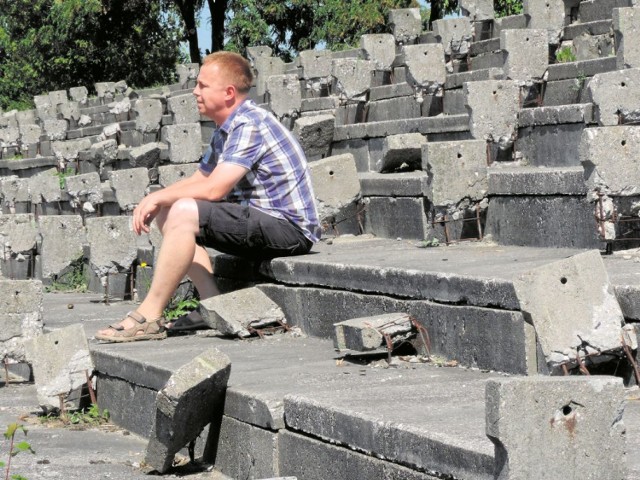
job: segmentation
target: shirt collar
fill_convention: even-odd
[[[253,101],[247,98],[227,117],[227,118],[219,128],[222,132],[228,133],[231,127],[232,123],[237,116],[250,107]]]

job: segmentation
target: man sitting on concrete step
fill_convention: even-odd
[[[212,119],[218,126],[200,163],[199,170],[191,176],[145,197],[133,211],[133,229],[136,234],[147,233],[154,218],[164,237],[150,289],[143,302],[120,322],[98,332],[95,339],[111,342],[123,342],[166,338],[166,327],[163,312],[183,277],[188,275],[203,300],[218,293],[212,276],[213,269],[205,246],[227,253],[256,260],[307,253],[321,235],[306,158],[299,144],[292,135],[272,114],[257,106],[248,96],[253,77],[249,62],[237,53],[217,52],[205,57],[194,91],[200,113]]]

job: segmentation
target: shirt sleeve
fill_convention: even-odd
[[[224,163],[222,162],[237,164],[251,170],[254,165],[262,156],[264,152],[263,142],[263,138],[259,130],[255,124],[251,122],[247,122],[239,125],[230,132],[226,142],[221,156],[217,162]]]

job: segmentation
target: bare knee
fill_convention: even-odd
[[[164,208],[158,216],[158,224],[163,234],[170,229],[186,229],[195,232],[199,231],[199,218],[197,205],[194,199],[188,198],[184,198],[173,203],[170,207]]]

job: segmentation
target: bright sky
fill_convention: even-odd
[[[202,11],[200,16],[198,32],[198,40],[200,49],[204,53],[206,49],[211,49],[211,32],[210,13],[207,6],[204,7]],[[430,6],[430,2],[423,0],[419,0],[419,3],[424,4],[428,7]]]

